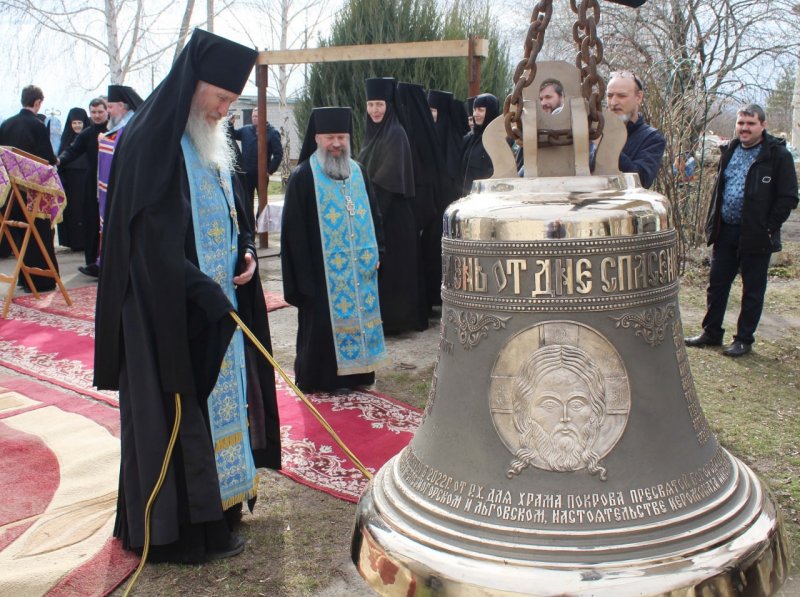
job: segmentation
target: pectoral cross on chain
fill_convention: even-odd
[[[345,206],[350,216],[350,217],[354,217],[355,213],[355,205],[352,199],[349,195],[345,195]]]

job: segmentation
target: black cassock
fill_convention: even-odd
[[[374,373],[338,376],[323,257],[313,175],[308,159],[300,164],[290,177],[285,196],[281,230],[281,255],[284,298],[298,309],[298,325],[295,367],[295,382],[302,391],[331,391],[342,388],[352,388],[374,383]],[[380,254],[383,260],[383,235],[380,214],[367,176],[362,167]]]
[[[189,562],[202,561],[208,544],[227,533],[221,503],[213,446],[208,420],[207,398],[217,379],[222,358],[236,327],[229,315],[230,305],[218,285],[198,269],[187,176],[181,161],[182,176],[177,176],[173,195],[182,199],[169,208],[159,205],[147,208],[130,225],[131,252],[128,270],[116,268],[112,257],[103,263],[98,316],[106,325],[98,327],[98,345],[103,354],[96,354],[96,377],[99,388],[108,386],[107,375],[113,375],[112,363],[105,360],[114,320],[107,320],[102,300],[111,292],[103,286],[127,277],[120,315],[119,379],[122,456],[117,517],[114,533],[128,550],[143,546],[144,508],[161,466],[174,419],[174,395],[165,392],[160,382],[159,361],[170,356],[161,354],[160,335],[189,333],[183,341],[189,352],[194,391],[181,394],[182,417],[179,435],[168,474],[152,512],[151,541],[153,546],[167,546],[154,558]],[[256,467],[280,468],[280,434],[272,368],[245,338],[248,406],[252,446]],[[160,233],[171,236],[173,245],[183,244],[183,280],[186,326],[175,326],[158,316],[166,302],[181,299],[163,294],[153,262],[159,258],[156,240]],[[257,270],[250,282],[237,288],[238,314],[267,348],[271,350],[265,300]],[[253,246],[252,235],[241,201],[241,192],[237,192],[240,255]],[[108,221],[108,247],[120,231],[117,218]]]
[[[425,295],[419,269],[418,235],[412,200],[399,193],[393,193],[374,183],[373,188],[380,210],[386,251],[381,260],[378,281],[382,321],[385,334],[394,334],[410,331],[419,331],[427,329],[427,317],[424,309]]]
[[[85,232],[83,226],[83,211],[85,200],[87,172],[88,173],[87,159],[84,155],[70,164],[59,168],[59,174],[67,199],[67,205],[64,211],[63,220],[58,226],[58,233],[59,245],[67,247],[73,250],[83,250],[85,243]]]
[[[408,137],[399,120],[396,108],[389,93],[377,93],[384,90],[377,89],[367,97],[385,100],[386,110],[381,121],[376,123],[367,114],[364,146],[358,157],[368,174],[378,203],[382,221],[385,246],[385,254],[382,258],[378,281],[381,313],[385,333],[394,334],[412,330],[419,331],[427,328],[426,298],[419,260],[419,237],[414,210],[415,183],[413,162]]]
[[[86,161],[86,175],[84,179],[84,188],[80,196],[81,204],[77,208],[73,200],[73,208],[81,218],[84,237],[82,243],[85,253],[85,265],[96,264],[99,245],[99,215],[97,183],[98,149],[98,135],[107,131],[107,122],[99,125],[93,123],[81,131],[68,147],[61,147],[59,157],[61,169],[84,157]]]
[[[152,510],[151,558],[195,563],[209,556],[224,557],[237,553],[244,545],[233,536],[223,513],[206,401],[219,375],[222,360],[237,325],[228,314],[234,308],[220,286],[199,269],[193,229],[190,192],[180,143],[200,80],[239,95],[256,60],[258,52],[197,28],[164,80],[135,113],[116,148],[106,205],[98,292],[95,336],[94,383],[100,389],[120,389],[121,445],[121,473],[115,534],[129,550],[142,547],[144,538],[143,510],[159,475],[175,416],[175,393],[181,396],[182,415],[178,438],[165,481]],[[248,410],[255,466],[280,468],[279,424],[272,370],[245,337]],[[249,282],[237,288],[237,313],[268,349],[269,331],[264,297],[257,271]],[[255,251],[252,232],[237,188],[238,258],[242,264],[247,250]]]

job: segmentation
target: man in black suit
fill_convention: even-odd
[[[0,125],[0,145],[10,146],[20,149],[37,156],[52,164],[57,162],[50,140],[47,128],[37,117],[44,99],[42,89],[32,84],[22,89],[21,98],[22,108],[18,115],[9,118]],[[53,234],[50,221],[36,217],[35,226],[53,262],[57,266],[53,242]],[[36,242],[29,242],[24,258],[24,263],[30,267],[48,268],[44,257]],[[54,278],[30,275],[38,291],[52,290],[56,287]],[[19,205],[15,203],[11,213],[11,220],[25,220]],[[10,247],[3,238],[0,247],[0,257],[8,257],[11,252]],[[20,229],[13,229],[11,233],[19,247],[25,232]],[[23,277],[17,282],[25,291],[30,291]]]

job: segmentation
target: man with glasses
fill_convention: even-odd
[[[656,129],[646,124],[643,119],[640,110],[643,99],[643,86],[641,81],[634,73],[627,71],[612,72],[606,91],[608,108],[626,124],[628,138],[619,156],[619,167],[622,172],[637,173],[643,187],[648,188],[653,184],[659,170],[666,144],[663,135]]]

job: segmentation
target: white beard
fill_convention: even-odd
[[[350,151],[349,147],[343,147],[341,156],[333,156],[319,147],[316,151],[317,156],[320,161],[323,171],[331,178],[339,180],[343,180],[349,178],[351,174],[350,163]]]
[[[233,172],[235,155],[228,142],[227,133],[224,118],[214,125],[208,123],[201,111],[197,110],[193,104],[187,123],[185,131],[193,143],[201,161],[205,166],[215,168],[221,171]]]

